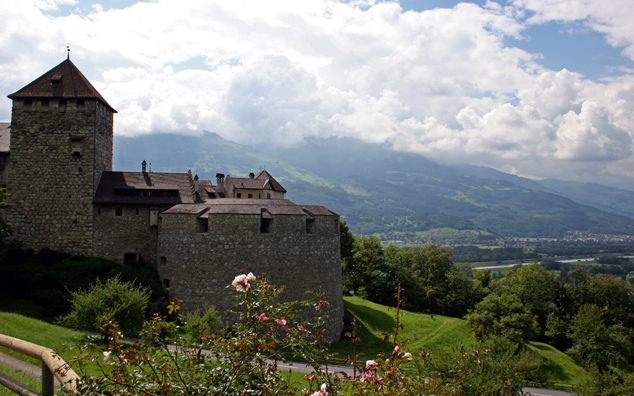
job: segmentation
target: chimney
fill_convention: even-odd
[[[250,179],[254,179],[255,174],[252,172],[250,174],[249,172],[249,177]]]
[[[195,192],[198,193],[199,191],[199,176],[196,174],[194,178],[194,184]]]
[[[220,191],[224,191],[224,181],[225,175],[221,173],[217,173],[216,175],[217,181],[217,189]]]
[[[146,173],[146,169],[147,163],[145,160],[143,160],[142,165],[142,172],[145,173]]]

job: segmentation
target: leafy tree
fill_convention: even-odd
[[[619,324],[607,326],[602,318],[602,310],[595,305],[589,304],[581,307],[570,328],[571,332],[569,336],[573,342],[573,346],[566,352],[586,367],[595,366],[604,371],[609,366],[618,366],[625,365],[632,356],[632,331]]]
[[[72,311],[58,320],[63,325],[93,331],[99,326],[112,320],[116,321],[123,332],[130,335],[138,333],[142,326],[145,316],[145,310],[148,304],[149,298],[148,290],[129,282],[122,282],[118,275],[103,283],[98,279],[87,291],[81,290],[71,293],[71,301]]]
[[[585,273],[580,269],[575,269],[572,274],[574,281],[566,287],[571,302],[567,308],[567,313],[569,317],[575,316],[583,305],[592,304],[602,309],[602,318],[609,325],[620,323],[628,327],[634,328],[634,292],[631,286],[624,281],[612,275],[606,274],[590,275]]]
[[[536,263],[521,266],[510,271],[506,278],[502,279],[496,283],[495,292],[501,295],[510,294],[517,296],[530,312],[537,317],[540,328],[545,328],[548,316],[553,310],[552,306],[557,297],[558,283],[553,275]]]
[[[478,340],[482,340],[493,336],[504,337],[515,343],[523,343],[534,339],[539,333],[539,328],[536,317],[517,295],[513,294],[499,294],[491,293],[475,306],[475,310],[466,316],[465,318]]]
[[[628,374],[613,370],[600,371],[597,367],[590,367],[586,373],[586,382],[579,385],[575,390],[574,394],[580,396],[629,396],[634,394],[634,375]]]
[[[371,236],[366,238],[356,238],[355,243],[354,255],[351,260],[345,262],[343,270],[344,276],[344,285],[347,287],[348,291],[361,296],[367,296],[367,289],[371,287],[372,282],[379,278],[384,267],[385,262],[383,249],[378,238]]]

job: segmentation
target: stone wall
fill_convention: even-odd
[[[31,111],[23,111],[23,100],[13,100],[8,191],[11,195],[10,206],[7,211],[7,221],[12,231],[12,236],[23,242],[24,247],[38,250],[44,247],[76,254],[92,254],[92,220],[93,213],[92,200],[95,187],[102,170],[112,166],[112,146],[106,148],[108,139],[112,140],[112,113],[108,110],[98,110],[97,100],[85,100],[85,110],[77,113],[77,100],[68,100],[66,112],[59,112],[59,99],[50,99],[48,111],[42,111],[42,100],[33,99]],[[97,139],[96,134],[104,135]]]
[[[100,205],[96,204],[93,211],[94,223],[93,255],[111,260],[123,264],[125,254],[135,254],[137,260],[141,259],[147,263],[156,264],[156,252],[158,236],[158,226],[150,226],[150,206],[144,205]],[[121,216],[117,216],[117,209],[120,209]]]
[[[205,302],[215,306],[222,315],[226,325],[236,319],[227,313],[235,300],[232,296],[237,291],[226,288],[240,271],[252,272],[259,277],[266,277],[272,285],[286,288],[282,296],[285,301],[304,300],[309,296],[305,292],[320,286],[326,290],[330,304],[326,313],[331,317],[328,326],[330,340],[338,340],[342,329],[343,307],[340,250],[338,230],[338,219],[334,216],[317,216],[315,220],[315,233],[306,234],[306,217],[299,215],[274,215],[271,234],[260,234],[260,215],[209,214],[208,232],[197,232],[196,221],[202,221],[192,214],[163,214],[158,243],[158,267],[161,278],[169,284],[170,298],[177,298],[183,301],[182,306],[186,311],[203,307]]]

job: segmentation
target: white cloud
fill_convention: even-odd
[[[310,136],[346,135],[376,142],[391,142],[397,149],[417,152],[441,161],[463,161],[533,176],[594,180],[632,178],[632,132],[634,128],[634,77],[629,73],[597,84],[567,70],[549,71],[535,63],[533,54],[505,45],[505,37],[521,37],[524,12],[535,22],[564,18],[562,9],[537,0],[516,1],[515,7],[489,2],[484,8],[471,4],[459,4],[455,8],[403,13],[397,3],[368,1],[346,3],[328,0],[278,1],[271,3],[248,0],[223,1],[163,0],[103,11],[96,3],[89,15],[43,16],[41,2],[0,3],[0,87],[10,94],[64,58],[66,43],[71,42],[71,57],[119,114],[115,118],[115,134],[130,135],[166,132],[193,134],[207,129],[239,142],[293,145]],[[619,14],[610,7],[597,11],[590,1],[570,4],[572,19],[583,19],[593,28],[606,32],[611,40],[630,35]],[[0,101],[0,118],[9,119],[9,100]],[[193,59],[202,59],[197,69],[180,70]]]
[[[623,54],[634,60],[634,26],[631,21],[634,14],[634,3],[630,0],[612,0],[608,1],[600,0],[514,0],[513,3],[519,8],[534,13],[528,21],[532,23],[542,23],[550,21],[581,22],[599,32],[605,33],[609,44],[616,47],[624,47]]]

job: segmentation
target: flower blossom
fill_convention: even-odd
[[[360,382],[365,382],[366,379],[372,376],[372,372],[368,371],[367,371],[360,380]]]
[[[247,274],[249,275],[242,274],[235,277],[232,283],[232,286],[234,286],[238,292],[243,292],[243,293],[250,289],[251,285],[250,287],[249,281],[255,281],[256,277],[251,273]]]
[[[328,396],[329,394],[326,389],[328,388],[324,382],[321,386],[320,390],[315,392],[310,396]]]
[[[408,352],[402,355],[404,356],[401,357],[406,358],[411,361],[412,359],[412,354]]]
[[[106,351],[102,352],[104,356],[104,361],[107,361],[109,359],[112,352],[110,351]]]
[[[286,326],[287,323],[285,319],[283,318],[281,319],[276,321],[277,324],[283,327]]]
[[[397,344],[394,348],[394,352],[396,353],[400,351],[400,348]]]
[[[268,320],[268,318],[265,313],[263,313],[259,315],[255,314],[257,315],[255,315],[258,319],[259,320],[263,322],[267,320]]]
[[[367,360],[365,365],[367,370],[378,367],[378,363],[376,361],[372,360]]]

